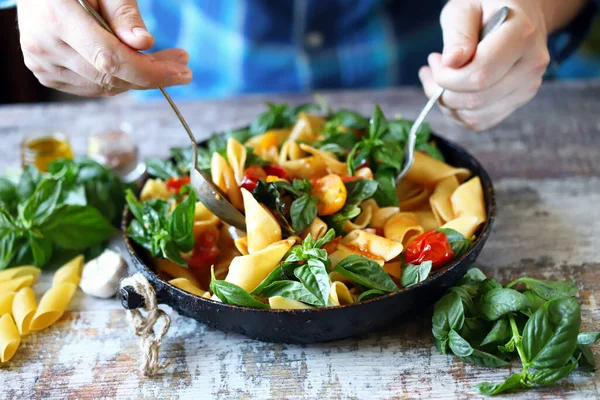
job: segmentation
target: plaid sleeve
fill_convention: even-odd
[[[16,0],[0,0],[0,9],[8,8],[12,7],[16,5]]]
[[[566,27],[550,36],[548,45],[552,61],[551,66],[556,68],[570,56],[582,43],[585,39],[592,25],[593,20],[600,10],[600,0],[590,0],[584,8],[574,20]]]

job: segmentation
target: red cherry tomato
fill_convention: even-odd
[[[344,176],[346,177],[341,177],[341,178],[344,183],[358,180],[363,179],[365,179],[358,176]]]
[[[282,167],[276,164],[271,164],[271,165],[263,167],[264,170],[267,175],[272,176],[276,176],[279,178],[283,179],[287,179],[288,177],[286,170]]]
[[[444,233],[436,231],[429,231],[419,236],[408,245],[406,249],[405,258],[406,263],[415,264],[420,264],[425,261],[432,261],[433,270],[437,270],[452,259],[454,255],[447,237]]]
[[[251,192],[254,190],[258,181],[266,179],[267,174],[263,168],[257,165],[253,165],[246,169],[240,185],[241,188],[244,188]]]
[[[219,248],[217,246],[219,232],[216,228],[205,231],[197,237],[194,246],[191,257],[187,259],[188,267],[197,278],[203,280],[209,274],[211,266],[215,263],[216,259],[220,252]]]
[[[188,176],[184,177],[172,177],[167,181],[166,186],[168,190],[175,193],[179,193],[182,187],[190,183],[190,178],[191,177]]]

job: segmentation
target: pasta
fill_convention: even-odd
[[[130,237],[155,256],[154,267],[161,278],[179,288],[197,296],[239,306],[293,310],[348,305],[410,286],[414,270],[405,268],[410,264],[420,268],[418,279],[426,279],[420,273],[434,274],[468,251],[473,237],[487,220],[481,181],[468,170],[447,163],[425,126],[419,132],[419,143],[428,143],[415,153],[414,163],[400,183],[394,181],[403,163],[405,139],[394,123],[386,123],[384,114],[377,107],[369,120],[350,110],[329,111],[325,117],[309,113],[313,105],[290,106],[270,104],[268,110],[247,128],[210,139],[198,157],[204,168],[210,163],[210,175],[224,197],[245,215],[245,231],[236,230],[212,213],[201,203],[196,203],[193,224],[181,224],[182,229],[192,229],[170,252],[136,235]],[[193,206],[186,191],[174,193],[171,182],[186,182],[187,176],[169,178],[169,185],[158,179],[147,180],[141,195],[142,200],[155,199],[154,204],[168,205],[167,213],[172,215],[179,205]],[[67,305],[58,303],[54,290],[64,282],[77,281],[76,268],[64,266],[55,277],[55,285],[40,303],[32,322],[32,329],[52,322]],[[144,215],[135,216],[138,228],[148,222]],[[7,290],[17,291],[23,283],[6,284]],[[186,171],[190,167],[181,163],[173,171]],[[194,243],[184,240],[193,237]]]
[[[76,290],[77,286],[70,282],[62,282],[55,286],[52,286],[41,298],[36,311],[31,322],[31,330],[36,331],[44,329],[53,324],[61,318]]]
[[[11,313],[12,311],[12,305],[14,297],[16,293],[17,292],[10,291],[6,291],[8,292],[0,292],[0,317],[4,314]]]
[[[0,293],[2,292],[17,291],[24,287],[31,286],[34,282],[36,280],[36,276],[32,275],[22,275],[24,276],[19,276],[4,282],[0,282]]]
[[[32,266],[20,266],[0,271],[0,282],[3,282],[24,276],[29,275],[33,277],[32,285],[36,282],[41,272],[39,268]]]
[[[20,344],[21,340],[19,332],[11,315],[9,314],[0,315],[0,362],[4,363],[10,360],[14,355]]]
[[[65,282],[69,282],[78,285],[80,281],[81,277],[82,270],[84,262],[84,255],[79,255],[57,270],[54,275],[52,285],[55,286],[61,283]]]
[[[206,292],[195,285],[189,280],[185,278],[177,278],[169,281],[170,284],[183,290],[198,296],[202,297]]]
[[[267,208],[257,202],[250,192],[245,189],[241,189],[244,201],[244,208],[247,213],[246,221],[248,238],[248,252],[251,253],[261,250],[273,243],[281,240],[282,236],[281,228],[275,218]]]
[[[15,294],[12,306],[12,314],[17,327],[21,336],[25,335],[29,332],[32,319],[37,307],[33,291],[30,287],[24,287]]]

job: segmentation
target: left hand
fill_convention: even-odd
[[[538,0],[450,0],[444,8],[441,15],[444,44],[443,54],[431,53],[428,59],[429,66],[420,68],[419,76],[427,96],[431,97],[440,86],[447,89],[439,103],[444,114],[472,130],[481,131],[495,126],[534,97],[542,82],[542,78],[550,61],[547,43],[547,31],[542,8]],[[505,22],[479,44],[479,32],[484,22],[503,6],[510,6],[510,14]]]

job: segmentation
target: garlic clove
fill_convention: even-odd
[[[120,280],[126,276],[127,269],[126,264],[122,257],[115,251],[107,249],[98,257],[86,263],[83,269],[81,280],[79,285],[84,292],[88,295],[101,298],[109,298],[115,295],[119,287]]]

